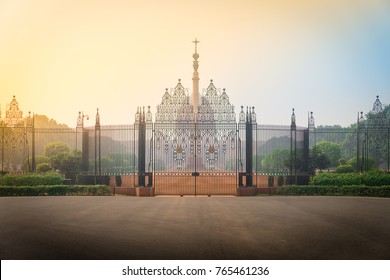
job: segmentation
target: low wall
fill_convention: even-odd
[[[272,194],[276,193],[277,190],[281,188],[279,187],[241,187],[237,188],[237,196],[254,196],[258,194]]]
[[[119,187],[112,186],[110,189],[112,195],[123,195],[128,196],[147,197],[151,197],[155,196],[155,192],[154,187]]]
[[[253,196],[257,194],[257,188],[255,187],[240,187],[238,188],[237,189],[237,196]]]

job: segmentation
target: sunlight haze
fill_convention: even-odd
[[[363,1],[346,0],[292,1],[285,0],[197,1],[99,1],[1,0],[0,5],[0,104],[3,118],[6,106],[14,94],[25,116],[30,111],[48,116],[73,128],[80,110],[91,117],[86,126],[94,125],[94,115],[99,107],[102,125],[133,123],[137,107],[151,105],[153,115],[166,89],[175,87],[179,78],[191,93],[192,83],[193,39],[198,38],[200,90],[207,87],[211,78],[217,88],[225,88],[238,116],[240,106],[255,106],[259,124],[289,124],[291,109],[295,108],[298,125],[307,125],[307,112],[313,110],[317,125],[349,125],[355,122],[357,111],[369,112],[377,94],[384,104],[390,104],[390,2],[385,0]]]

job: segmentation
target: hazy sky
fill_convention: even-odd
[[[295,108],[298,125],[307,125],[307,112],[313,110],[317,124],[340,124],[345,126],[355,122],[357,111],[369,112],[377,94],[383,103],[390,104],[390,0],[300,0],[222,0],[108,1],[4,0],[0,0],[0,101],[3,118],[6,105],[15,94],[25,116],[30,110],[74,127],[80,109],[92,117],[85,125],[93,125],[96,108],[100,109],[102,124],[132,124],[137,106],[151,105],[154,114],[166,88],[173,88],[180,77],[185,88],[192,88],[192,55],[194,51],[193,40],[198,37],[200,88],[206,88],[212,78],[217,88],[225,88],[238,115],[240,105],[255,106],[259,124],[289,124],[291,108]]]

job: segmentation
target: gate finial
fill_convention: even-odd
[[[198,113],[199,97],[199,79],[198,68],[199,66],[198,61],[199,55],[197,52],[197,45],[199,42],[195,37],[195,41],[192,42],[195,44],[195,52],[193,55],[193,60],[194,58],[193,65],[193,70],[194,68],[193,76],[192,81],[193,79],[192,101],[193,111],[195,115]]]

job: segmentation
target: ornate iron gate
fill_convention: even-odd
[[[237,156],[238,132],[234,107],[230,103],[225,90],[221,91],[215,87],[212,80],[202,96],[201,104],[195,110],[190,102],[188,93],[179,80],[178,84],[169,92],[167,88],[162,100],[161,104],[157,106],[156,121],[153,128],[153,156],[154,184],[157,195],[170,195],[174,194],[185,195],[205,195],[218,194],[235,195],[237,184]]]
[[[154,128],[154,183],[156,195],[235,195],[237,183],[237,130],[236,123],[215,124],[191,122],[183,122],[171,124],[155,123]]]

